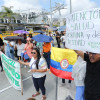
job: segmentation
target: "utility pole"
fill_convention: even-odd
[[[50,27],[52,27],[52,9],[51,0],[50,1],[50,8],[51,18],[50,23]]]
[[[64,25],[63,24],[61,15],[61,11],[62,9],[66,9],[64,4],[58,3],[56,3],[56,6],[55,6],[53,11],[59,11],[59,18],[60,26]]]
[[[70,15],[72,12],[72,1],[70,0]]]

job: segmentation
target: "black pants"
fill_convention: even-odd
[[[91,94],[85,91],[85,100],[100,100],[100,94]]]
[[[1,69],[3,69],[1,59],[0,57],[0,63]]]
[[[62,79],[62,83],[65,83],[65,79]],[[68,83],[71,83],[71,80],[69,80]]]
[[[36,78],[32,77],[33,79],[33,81],[36,91],[39,92],[39,87],[41,89],[42,93],[42,95],[45,95],[46,90],[44,84],[45,84],[46,74],[45,76],[40,78]]]
[[[60,43],[57,43],[58,47],[59,49],[60,47]]]
[[[47,63],[48,69],[50,69],[50,58],[51,52],[47,52],[47,53],[44,52],[43,56],[45,59]]]

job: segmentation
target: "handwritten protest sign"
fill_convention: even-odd
[[[67,16],[66,21],[66,47],[71,49],[78,50],[87,51],[96,53],[100,53],[100,8],[96,8],[94,9],[86,10],[78,12],[76,12]]]
[[[9,58],[4,54],[0,52],[1,56],[1,59],[4,70],[7,77],[7,78],[12,86],[17,90],[21,90],[21,79],[20,68],[20,64],[17,62]]]

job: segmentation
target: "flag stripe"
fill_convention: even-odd
[[[73,72],[68,72],[56,69],[51,66],[50,67],[50,71],[56,76],[57,76],[61,78],[72,80],[75,80],[71,77],[72,73]]]
[[[58,69],[59,70],[70,72],[72,72],[72,65],[70,65],[65,69],[61,68],[60,62],[55,61],[51,59],[51,64],[50,65],[54,68]]]
[[[50,68],[51,72],[55,75],[61,78],[72,80],[74,79],[71,77],[72,73],[73,66],[75,63],[77,59],[77,55],[76,54],[73,50],[67,49],[58,48],[52,47],[51,52],[51,59],[50,66],[51,64]]]
[[[69,49],[65,49],[52,47],[51,52],[51,59],[55,61],[60,62],[64,59],[67,59],[70,65],[74,65],[77,59],[77,53],[76,55],[75,51]]]

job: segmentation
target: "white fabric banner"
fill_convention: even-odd
[[[71,49],[85,51],[97,53],[100,53],[100,8],[97,8],[93,9],[87,10],[76,12],[67,16],[66,21],[66,47]]]
[[[20,70],[20,66],[19,62],[17,62],[9,58],[4,54],[1,52],[0,52],[2,64],[6,75],[8,80],[9,80],[10,84],[17,90],[21,90],[21,77]]]

